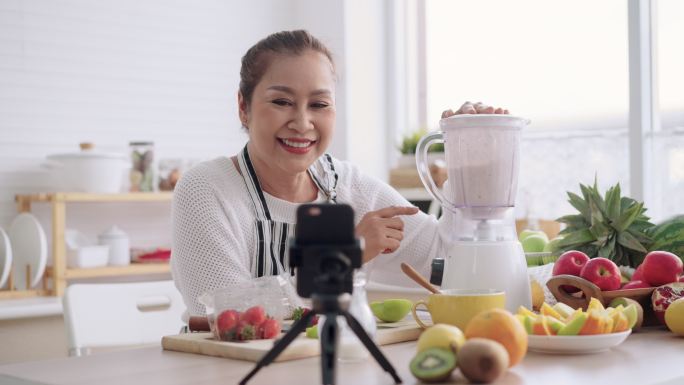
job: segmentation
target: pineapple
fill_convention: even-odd
[[[605,199],[599,194],[596,179],[593,186],[580,185],[582,197],[568,191],[569,203],[580,213],[557,218],[558,222],[564,223],[568,226],[559,234],[565,236],[555,246],[554,253],[560,253],[570,250],[578,250],[587,254],[590,258],[601,257],[607,258],[619,265],[626,265],[634,267],[641,263],[653,239],[646,234],[647,230],[654,226],[644,214],[646,210],[642,203],[628,197],[621,197],[620,187],[619,183],[606,191]]]

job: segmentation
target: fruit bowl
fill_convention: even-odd
[[[585,354],[602,352],[619,345],[626,340],[631,333],[631,329],[623,332],[592,335],[571,336],[537,335],[528,335],[528,350],[542,353],[563,354]]]
[[[603,291],[597,286],[591,282],[583,278],[571,275],[558,275],[549,279],[546,285],[557,301],[562,302],[574,308],[581,308],[586,310],[588,306],[590,298],[597,298],[605,307],[614,299],[620,297],[629,298],[639,303],[644,310],[644,325],[646,326],[658,324],[653,313],[651,303],[651,296],[655,288],[624,289],[609,291]],[[581,290],[576,293],[568,293],[563,287],[566,285],[573,286]]]

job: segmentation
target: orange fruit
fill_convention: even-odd
[[[523,327],[510,312],[502,309],[490,309],[480,313],[470,320],[466,328],[465,333],[466,339],[475,338],[483,338],[493,340],[502,344],[506,349],[509,355],[509,368],[520,362],[526,353],[528,344],[527,333]]]

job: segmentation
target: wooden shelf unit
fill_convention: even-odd
[[[46,193],[18,195],[15,198],[19,212],[30,212],[32,203],[50,203],[52,213],[52,245],[53,265],[47,267],[43,279],[42,289],[17,288],[4,291],[0,291],[0,299],[11,298],[22,298],[48,295],[61,297],[64,293],[68,280],[73,279],[128,276],[158,274],[165,274],[171,272],[168,263],[133,263],[128,266],[111,266],[96,268],[67,268],[66,261],[65,229],[66,225],[66,203],[135,203],[170,202],[173,196],[173,192],[147,193],[142,192],[113,194],[73,193],[57,192],[55,193]],[[52,280],[52,287],[48,289],[47,280]]]

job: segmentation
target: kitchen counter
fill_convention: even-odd
[[[235,384],[252,369],[254,363],[177,352],[163,351],[160,346],[155,346],[82,357],[30,362],[0,366],[0,383],[10,385],[45,384],[49,385],[70,384],[88,384],[167,385]],[[577,385],[599,384],[684,385],[684,339],[662,329],[652,329],[631,335],[623,344],[609,351],[585,355],[547,355],[530,352],[520,364],[507,372],[497,383],[509,385],[530,384]],[[311,358],[272,364],[262,369],[248,384],[292,384],[296,385],[320,383],[319,358]],[[371,358],[357,363],[338,363],[338,384],[393,384],[392,379]],[[409,373],[408,364],[415,352],[415,341],[381,347],[406,385],[420,383]],[[458,370],[452,377],[453,383],[465,383]]]
[[[49,316],[62,315],[63,311],[61,298],[55,297],[36,297],[32,298],[4,300],[0,301],[0,320],[7,320],[24,318],[45,317]]]

